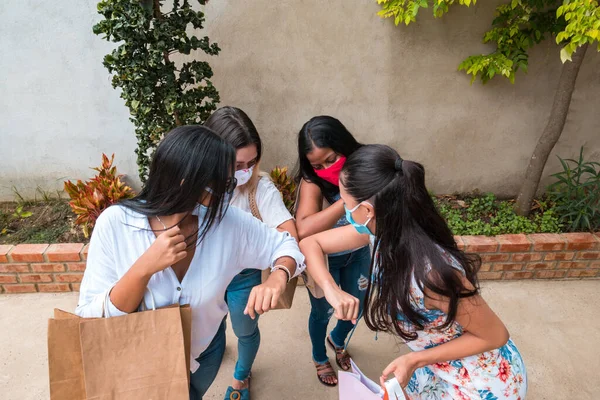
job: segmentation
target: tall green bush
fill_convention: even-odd
[[[188,55],[198,49],[209,55],[217,55],[220,49],[216,43],[211,43],[208,37],[199,38],[187,32],[202,29],[205,19],[203,12],[194,10],[190,0],[172,0],[172,6],[167,10],[162,9],[163,0],[103,0],[98,5],[98,12],[104,18],[92,28],[94,33],[102,36],[107,40],[118,44],[117,48],[104,57],[104,65],[112,75],[112,87],[121,89],[121,95],[130,111],[138,144],[136,151],[140,180],[145,181],[148,171],[149,159],[163,135],[176,126],[181,125],[202,123],[216,107],[219,100],[218,92],[209,79],[214,75],[210,65],[205,61],[196,60],[177,65],[170,58],[176,53]],[[207,0],[192,1],[203,6]]]

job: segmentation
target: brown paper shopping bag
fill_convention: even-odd
[[[112,318],[83,318],[55,309],[55,318],[49,320],[48,333],[48,349],[50,389],[51,400],[77,399],[189,399],[189,372],[191,329],[191,309],[187,306],[172,306],[166,308],[140,312]]]
[[[83,371],[83,366],[79,336],[79,328],[80,318],[76,315],[56,309],[54,311],[54,319],[49,319],[48,326],[48,353],[50,388],[50,395],[51,399],[61,400],[74,399],[86,399]]]
[[[298,278],[296,277],[289,281],[284,292],[280,296],[278,301],[276,307],[272,308],[275,310],[280,309],[290,309],[292,306],[296,288],[298,283]],[[271,273],[272,272],[268,269],[262,271],[262,281],[263,283],[267,280]]]

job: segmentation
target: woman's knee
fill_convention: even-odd
[[[335,312],[334,308],[328,305],[327,307],[312,308],[310,315],[310,319],[312,322],[321,323],[327,324]]]
[[[250,338],[259,335],[258,322],[259,318],[258,314],[254,320],[247,315],[241,315],[231,316],[232,328],[234,333],[238,339]]]

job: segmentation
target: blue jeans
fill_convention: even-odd
[[[254,361],[258,352],[260,344],[260,331],[258,325],[258,314],[254,320],[244,313],[249,297],[251,290],[256,286],[261,284],[262,271],[254,269],[245,269],[232,280],[227,289],[225,299],[228,305],[233,330],[238,340],[238,359],[236,363],[233,375],[234,379],[242,381],[248,378]]]
[[[337,284],[346,292],[360,299],[360,311],[362,311],[364,297],[369,283],[370,262],[371,258],[370,248],[368,246],[348,254],[333,256],[329,256],[329,271]],[[334,311],[325,298],[316,299],[309,291],[311,306],[311,311],[309,319],[309,333],[312,344],[313,354],[313,360],[318,363],[326,363],[328,359],[325,342],[328,323]],[[349,333],[354,326],[351,321],[338,321],[331,334],[331,339],[336,346],[343,347]]]
[[[190,376],[190,400],[201,400],[215,379],[221,365],[226,345],[226,336],[225,332],[226,328],[225,319],[224,319],[211,343],[205,351],[196,359],[201,366]]]

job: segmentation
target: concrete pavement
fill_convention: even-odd
[[[599,308],[600,280],[582,281],[541,281],[485,282],[482,294],[507,325],[526,362],[529,379],[529,400],[560,399],[594,400],[599,398],[600,378],[598,363],[600,359],[600,327]],[[47,320],[55,307],[73,311],[77,301],[78,293],[52,294],[40,294],[0,295],[0,400],[29,400],[48,399],[46,333]],[[272,312],[261,317],[262,345],[253,370],[253,398],[258,400],[293,399],[337,399],[337,389],[326,388],[317,382],[311,360],[311,352],[307,329],[309,304],[305,289],[299,286],[293,310]],[[376,342],[375,335],[361,323],[354,336],[350,350],[354,359],[364,372],[373,378],[378,377],[381,371],[394,357],[406,352],[407,348],[392,337],[381,334]],[[224,362],[216,381],[205,398],[209,400],[220,400],[230,380],[236,355],[235,336],[228,329],[228,344]]]

